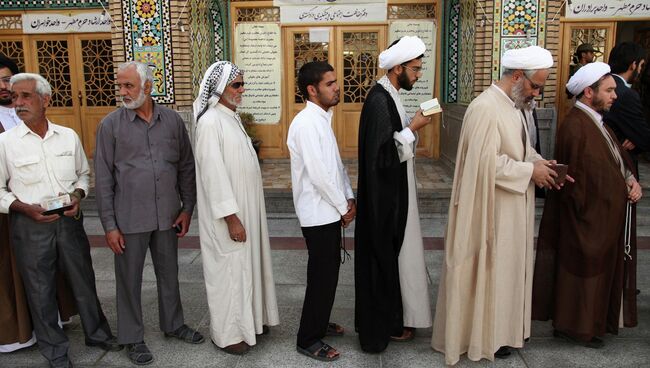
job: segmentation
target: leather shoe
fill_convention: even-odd
[[[599,349],[605,346],[603,340],[597,337],[592,337],[591,341],[582,341],[568,334],[558,330],[554,330],[553,335],[554,337],[561,338],[569,342],[577,344],[586,347],[595,349]]]
[[[143,342],[131,344],[126,344],[126,349],[127,355],[131,362],[137,365],[146,365],[151,363],[154,361],[154,357],[146,345],[143,340]]]
[[[497,358],[504,359],[511,355],[511,352],[509,347],[507,346],[501,346],[494,354],[494,356]]]
[[[235,344],[224,347],[226,348],[221,348],[223,351],[229,354],[236,355],[243,355],[247,353],[250,349],[250,347],[246,342],[242,341],[242,342]]]
[[[117,343],[117,339],[113,336],[108,339],[104,341],[100,341],[86,340],[85,342],[86,346],[94,347],[98,347],[105,351],[119,351],[123,349],[123,346]]]

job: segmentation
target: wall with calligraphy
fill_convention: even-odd
[[[2,0],[0,3],[0,10],[18,10],[41,9],[65,9],[88,8],[100,8],[103,6],[108,7],[109,0],[100,1],[80,0]]]

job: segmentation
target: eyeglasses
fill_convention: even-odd
[[[0,82],[1,81],[4,83],[9,84],[11,79],[11,76],[7,76],[7,77],[0,78]]]
[[[423,71],[422,72],[422,67],[410,67],[406,65],[402,64],[401,65],[401,66],[412,71],[413,72],[417,75],[417,74],[421,74]]]
[[[539,90],[540,94],[543,91],[544,87],[544,85],[540,85],[536,84],[527,76],[525,72],[524,71],[523,75],[529,82],[533,90]]]
[[[244,86],[246,84],[243,82],[235,82],[230,85],[230,86],[235,89],[238,89]]]

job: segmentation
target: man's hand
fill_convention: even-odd
[[[176,234],[178,238],[184,237],[189,230],[189,228],[191,220],[191,216],[188,212],[181,211],[181,212],[175,221],[173,225],[174,226],[178,225],[181,229],[181,232]]]
[[[105,238],[108,245],[114,253],[119,255],[124,253],[125,246],[125,242],[122,233],[117,229],[109,231],[105,234]]]
[[[415,114],[410,123],[408,127],[411,131],[415,132],[428,124],[432,122],[431,116],[424,116],[422,115],[422,111],[420,108]]]
[[[553,162],[551,161],[543,160],[539,160],[533,163],[534,167],[531,179],[538,187],[551,189],[552,188],[560,189],[559,185],[555,184],[554,178],[557,177],[557,173],[552,169],[548,166]]]
[[[226,215],[225,220],[227,224],[230,237],[233,241],[238,242],[245,242],[247,237],[245,229],[236,214],[231,215],[227,216]]]
[[[634,177],[629,178],[626,183],[628,187],[628,199],[629,199],[631,203],[637,203],[642,197],[642,188],[639,183],[638,183]]]
[[[70,196],[71,200],[71,204],[74,206],[72,208],[64,212],[63,211],[63,215],[68,217],[72,217],[77,215],[79,211],[80,200],[76,197],[74,196]]]
[[[44,208],[36,204],[32,205],[24,203],[18,200],[16,200],[10,204],[10,210],[22,213],[38,223],[49,223],[58,220],[61,216],[57,214],[47,215],[41,214],[46,211]]]
[[[343,215],[341,219],[341,223],[344,228],[347,228],[352,221],[354,221],[354,219],[356,215],[356,203],[355,199],[348,199],[348,212],[344,215]]]
[[[635,147],[634,143],[633,143],[627,139],[625,139],[621,146],[626,150],[629,151],[631,151],[635,149]]]

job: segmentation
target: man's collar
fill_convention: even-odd
[[[623,82],[626,87],[630,88],[633,86],[627,82],[623,77],[617,74],[611,74],[614,76],[618,78]]]
[[[17,126],[15,128],[20,138],[21,138],[30,133],[36,134],[28,127],[26,123],[21,121],[21,123]],[[60,135],[61,131],[60,127],[54,124],[48,119],[47,121],[48,123],[48,130],[46,133],[44,138],[46,138],[55,133]]]
[[[581,109],[585,112],[589,114],[595,121],[602,125],[603,124],[602,115],[589,106],[580,101],[576,101],[575,106]]]
[[[216,107],[217,109],[218,110],[224,113],[229,116],[233,117],[234,118],[237,114],[237,112],[231,109],[220,103],[217,103]]]
[[[499,86],[494,83],[490,86],[493,87],[494,87],[496,91],[498,91],[502,97],[504,97],[505,100],[504,101],[506,102],[514,108],[516,108],[516,105],[514,101],[507,95],[505,91],[502,90]]]
[[[152,122],[156,120],[158,118],[160,111],[159,105],[152,99],[152,107],[153,111],[152,116]],[[130,122],[134,122],[137,116],[135,109],[129,109],[125,107],[124,108],[126,111],[127,117]]]
[[[332,108],[328,109],[327,111],[323,110],[320,106],[308,100],[307,102],[306,100],[306,109],[316,112],[324,117],[328,118],[326,119],[331,119],[333,112]]]

